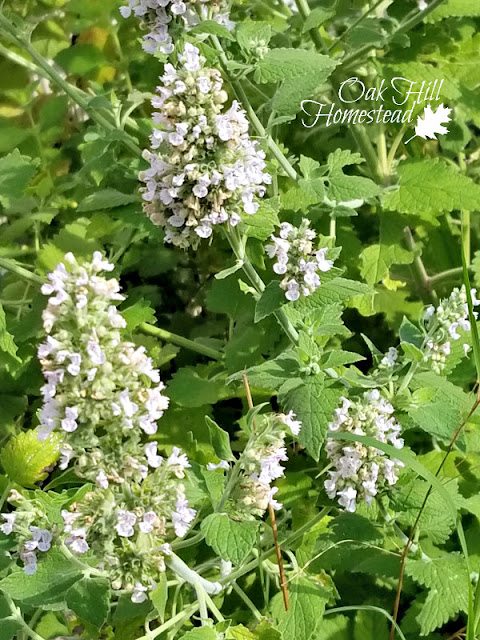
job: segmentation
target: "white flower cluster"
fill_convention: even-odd
[[[0,531],[5,535],[15,534],[18,547],[18,555],[23,563],[24,572],[28,575],[34,574],[37,569],[37,553],[43,554],[51,549],[53,537],[52,528],[39,506],[35,501],[29,503],[17,490],[12,490],[8,500],[15,503],[18,508],[15,512],[0,514],[3,522],[0,526]]]
[[[169,553],[169,540],[185,536],[196,514],[186,498],[185,472],[190,466],[187,456],[175,446],[166,460],[159,454],[156,441],[145,442],[145,437],[155,434],[158,422],[168,405],[158,371],[144,349],[124,340],[125,321],[113,303],[122,299],[118,280],[104,278],[102,273],[114,269],[97,251],[91,262],[81,265],[71,253],[48,277],[49,281],[41,290],[50,297],[42,318],[48,339],[39,347],[38,353],[46,383],[41,389],[44,401],[40,417],[39,438],[44,439],[55,429],[64,435],[60,468],[65,469],[73,459],[76,474],[95,483],[97,487],[62,511],[63,528],[56,525],[51,531],[43,525],[49,522],[41,508],[32,509],[30,502],[18,493],[15,513],[2,514],[2,531],[7,534],[14,532],[19,543],[18,552],[27,573],[35,573],[37,552],[46,552],[54,542],[76,554],[92,553],[104,566],[114,588],[130,591],[134,602],[144,601],[159,572],[165,568],[164,556]]]
[[[142,432],[152,436],[157,430],[157,423],[168,406],[168,399],[162,393],[164,386],[145,349],[122,339],[125,322],[113,303],[123,299],[117,279],[104,278],[101,273],[114,268],[96,251],[91,262],[80,266],[72,254],[64,256],[68,268],[62,262],[48,277],[50,282],[42,287],[42,292],[50,297],[43,315],[44,328],[48,335],[46,341],[39,346],[38,353],[46,383],[42,388],[44,403],[41,411],[39,437],[44,440],[52,430],[57,429],[66,434],[62,451],[61,468],[66,468],[72,458],[76,458],[76,469],[83,476],[96,481],[97,485],[106,488],[111,481],[121,483],[126,476],[144,476],[147,471],[146,461],[134,459],[131,445],[126,449],[121,446],[124,438],[139,443]]]
[[[299,227],[295,227],[287,222],[281,223],[279,237],[272,235],[273,244],[266,245],[265,249],[269,257],[276,259],[273,269],[276,274],[284,276],[280,285],[285,291],[285,297],[290,301],[295,301],[301,296],[307,296],[314,292],[321,284],[320,273],[329,271],[333,265],[333,261],[325,258],[329,248],[314,249],[313,241],[316,237],[316,232],[309,228],[309,219],[303,219]]]
[[[350,512],[355,512],[358,500],[363,500],[369,505],[375,496],[387,486],[394,485],[398,479],[397,473],[399,468],[405,465],[396,459],[391,460],[379,449],[359,443],[350,442],[346,444],[337,439],[327,438],[326,453],[334,469],[329,472],[330,478],[323,483],[328,496],[332,499],[337,498],[340,505]],[[393,415],[394,411],[392,405],[381,396],[377,389],[364,394],[363,398],[355,401],[342,398],[342,406],[336,409],[333,420],[329,424],[329,431],[350,433],[361,436],[370,436],[383,443],[388,443],[401,450],[405,442],[399,436],[402,428]]]
[[[453,290],[449,298],[442,300],[437,308],[430,306],[426,309],[423,318],[426,330],[429,335],[424,351],[424,360],[431,362],[432,369],[437,373],[441,373],[445,366],[446,357],[451,353],[451,342],[461,339],[460,329],[468,333],[471,328],[468,311],[467,296],[465,286]],[[476,289],[471,289],[472,302],[474,306],[478,306],[480,302],[476,297]],[[468,352],[469,344],[464,344],[464,353]],[[476,318],[477,312],[473,312]]]
[[[141,19],[142,25],[148,32],[143,38],[142,46],[145,52],[151,54],[162,53],[167,55],[173,53],[175,31],[180,35],[183,30],[188,29],[196,25],[202,20],[214,20],[230,29],[235,25],[229,19],[229,14],[224,2],[216,0],[127,0],[128,4],[120,8],[120,13],[125,18],[129,18],[132,14]]]
[[[278,487],[272,487],[271,483],[284,475],[285,470],[281,463],[288,460],[287,451],[285,445],[285,425],[294,436],[298,435],[301,428],[301,422],[296,419],[296,415],[291,411],[289,413],[262,417],[264,423],[253,443],[245,449],[242,459],[242,474],[233,496],[233,507],[241,517],[247,517],[262,516],[269,504],[276,510],[281,509],[282,505],[274,497],[278,491]]]
[[[387,352],[383,357],[380,362],[380,368],[387,369],[393,369],[395,365],[398,358],[398,350],[394,347],[390,347]]]
[[[222,86],[222,77],[217,69],[205,67],[205,60],[196,47],[187,42],[177,68],[166,63],[157,96],[152,101],[154,108],[159,109],[152,117],[156,126],[151,136],[152,151],[145,151],[144,156],[151,166],[139,176],[145,184],[143,191],[145,211],[155,225],[164,227],[166,231],[165,240],[183,248],[196,247],[202,238],[210,237],[214,226],[227,223],[233,227],[240,222],[242,213],[254,214],[258,209],[257,197],[262,197],[271,178],[265,170],[265,155],[250,138],[245,113],[235,100],[228,112],[223,110],[228,97]]]

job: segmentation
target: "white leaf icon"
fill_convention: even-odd
[[[415,127],[415,135],[405,142],[406,145],[414,138],[418,136],[424,139],[437,139],[436,134],[445,135],[449,130],[441,123],[446,123],[451,121],[450,114],[452,109],[443,106],[443,102],[434,112],[429,104],[424,110],[424,117],[422,118],[418,115],[417,124]]]

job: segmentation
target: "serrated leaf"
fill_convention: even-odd
[[[5,472],[12,481],[24,487],[32,487],[38,482],[45,479],[48,474],[47,469],[59,459],[61,437],[54,432],[44,441],[39,441],[36,429],[20,433],[9,441],[0,454],[0,460]]]
[[[101,629],[108,617],[110,606],[110,584],[108,580],[100,578],[91,578],[85,577],[75,583],[66,593],[66,605],[82,620],[93,626],[97,629]]]
[[[158,581],[157,585],[154,590],[150,594],[150,598],[157,612],[162,623],[164,622],[165,616],[165,612],[168,599],[168,588],[166,572],[161,572]]]
[[[168,394],[172,401],[181,406],[193,408],[202,406],[206,404],[214,404],[219,398],[223,390],[224,384],[222,380],[211,380],[201,377],[198,372],[191,368],[186,367],[179,370],[173,377],[168,386]]]
[[[357,176],[351,176],[343,174],[334,174],[329,177],[328,197],[337,203],[346,202],[357,200],[364,200],[378,196],[382,193],[382,189],[374,182],[368,178]]]
[[[255,543],[259,523],[252,521],[237,521],[233,520],[226,514],[211,514],[204,519],[201,525],[201,529],[204,534],[207,544],[223,559],[231,562],[235,565],[241,564],[249,554]]]
[[[429,590],[427,598],[417,618],[421,628],[422,635],[427,635],[444,624],[458,613],[468,611],[468,574],[465,559],[459,554],[451,553],[445,556],[424,560],[409,560],[406,565],[406,574],[416,582]]]
[[[328,56],[301,49],[278,48],[276,49],[270,49],[267,53],[258,63],[255,73],[255,82],[264,83],[276,82],[284,79],[297,77],[303,75],[324,73],[326,78],[331,73],[337,64]]]
[[[276,226],[280,224],[278,217],[280,202],[278,197],[273,197],[261,201],[259,208],[254,215],[246,214],[242,216],[242,220],[245,227],[245,232],[247,236],[262,240],[266,240],[274,231]]]
[[[322,366],[325,368],[340,366],[342,366],[365,360],[365,358],[357,353],[340,350],[333,350],[327,354],[327,357]]]
[[[12,334],[8,332],[7,328],[5,312],[1,303],[0,304],[0,351],[6,354],[11,358],[13,358],[16,362],[20,363],[21,361],[17,354],[18,348],[14,341]]]
[[[310,30],[318,28],[320,26],[335,15],[335,9],[328,7],[317,7],[313,10],[312,10],[305,20],[302,29],[302,33],[305,33]]]
[[[234,461],[235,459],[231,450],[229,434],[225,431],[213,420],[207,416],[205,418],[209,433],[212,446],[216,454],[221,460]]]
[[[224,38],[233,42],[235,39],[232,33],[224,26],[213,20],[204,20],[190,30],[190,33],[195,34],[204,34],[213,35]]]
[[[140,207],[140,198],[135,194],[126,194],[112,188],[108,188],[96,192],[84,198],[78,207],[77,211],[82,213],[86,212],[97,211],[114,208],[136,202],[138,202]]]
[[[319,459],[321,450],[328,430],[328,424],[331,420],[334,412],[338,405],[342,390],[332,386],[325,386],[323,375],[317,375],[301,380],[299,385],[293,389],[280,393],[279,400],[281,406],[288,410],[293,410],[302,424],[302,428],[298,437],[300,443],[315,460]]]
[[[213,628],[209,626],[202,626],[204,627],[195,628],[189,631],[185,634],[181,636],[180,640],[217,640],[219,636]]]
[[[33,159],[27,156],[22,156],[17,148],[13,152],[0,159],[0,202],[5,206],[9,206],[10,201],[21,198],[28,184],[36,172],[39,163],[38,159]]]
[[[155,311],[152,308],[150,302],[142,298],[142,299],[136,301],[133,305],[121,310],[121,314],[127,323],[126,328],[130,331],[134,331],[138,326],[144,322],[154,324],[156,323]]]
[[[89,72],[102,66],[107,62],[105,56],[99,48],[92,44],[80,43],[62,50],[56,55],[55,60],[62,68],[69,73],[82,76]]]
[[[237,42],[246,51],[254,50],[260,46],[267,46],[272,35],[272,27],[269,22],[261,21],[255,21],[248,19],[239,23],[236,30]]]
[[[279,281],[274,280],[274,281],[269,282],[256,304],[255,311],[255,322],[258,322],[264,318],[278,310],[286,301],[285,297],[285,293],[283,289],[281,289]]]
[[[289,611],[285,611],[282,594],[278,592],[272,600],[271,608],[276,627],[281,634],[283,640],[312,640],[318,628],[329,597],[328,591],[308,579],[301,578],[288,583],[289,598]]]
[[[384,208],[418,216],[423,219],[429,220],[443,213],[461,209],[476,210],[480,207],[480,185],[476,184],[472,179],[460,173],[451,166],[439,159],[426,159],[403,162],[398,166],[399,186],[397,190],[391,191],[384,196],[383,203]]]
[[[80,578],[82,569],[67,559],[58,549],[53,549],[39,557],[36,574],[28,575],[19,567],[4,579],[0,580],[0,589],[6,592],[13,600],[20,601],[31,606],[38,607],[63,601],[67,590]]]

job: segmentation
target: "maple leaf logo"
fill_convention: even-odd
[[[437,139],[436,134],[444,135],[449,131],[443,124],[451,121],[450,114],[452,109],[445,107],[442,103],[435,112],[434,112],[429,104],[424,110],[424,117],[422,118],[418,116],[415,128],[415,135],[405,142],[407,145],[414,137],[420,137],[424,139]]]

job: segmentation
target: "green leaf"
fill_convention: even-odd
[[[270,23],[262,21],[254,21],[249,18],[239,23],[236,29],[237,42],[244,50],[248,51],[257,49],[257,47],[265,47],[269,42],[272,35],[272,27]]]
[[[36,574],[28,575],[19,567],[4,579],[0,580],[0,588],[4,591],[13,599],[34,607],[44,606],[64,601],[66,591],[81,577],[81,569],[64,556],[59,550],[53,549],[48,552],[39,556]]]
[[[156,323],[155,311],[153,310],[149,301],[142,298],[136,301],[133,305],[121,310],[121,314],[127,323],[126,328],[130,331],[134,331],[138,326],[144,322],[154,324]]]
[[[235,39],[232,33],[224,26],[213,20],[204,20],[197,25],[190,29],[190,34],[204,34],[213,35],[224,38],[233,42]]]
[[[308,377],[302,380],[298,386],[286,392],[280,392],[279,399],[281,406],[288,410],[293,410],[302,424],[298,440],[315,460],[318,460],[332,416],[339,403],[339,399],[342,394],[342,389],[331,386],[326,386],[322,375]]]
[[[82,620],[93,626],[97,629],[101,629],[108,617],[110,606],[110,584],[108,580],[100,578],[89,578],[85,577],[74,584],[68,591],[66,595],[66,602],[68,607]]]
[[[350,620],[346,616],[338,615],[324,617],[321,621],[318,628],[317,638],[324,640],[352,640],[350,630]],[[380,638],[377,640],[384,640]]]
[[[389,630],[387,620],[385,617],[378,613],[365,610],[361,610],[356,613],[354,627],[353,640],[371,640],[375,638],[380,640],[388,637],[388,632]]]
[[[328,7],[318,7],[312,10],[305,20],[303,24],[302,33],[305,33],[310,30],[318,28],[320,26],[335,15],[335,9]]]
[[[207,544],[223,559],[231,562],[235,565],[241,564],[246,558],[252,549],[255,543],[259,523],[252,521],[237,521],[233,520],[226,514],[211,514],[204,519],[201,525],[201,529],[204,534]]]
[[[207,416],[205,418],[209,432],[211,443],[216,454],[221,460],[234,461],[235,459],[230,446],[230,435],[220,427],[217,423]]]
[[[383,200],[384,209],[390,209],[403,213],[417,215],[421,218],[430,221],[443,213],[461,209],[476,210],[480,207],[480,185],[476,184],[472,179],[460,173],[450,165],[437,158],[403,162],[398,166],[399,182],[398,190],[387,192]]]
[[[434,22],[445,18],[458,17],[476,17],[480,16],[480,5],[473,0],[448,0],[432,12],[427,18],[427,22]]]
[[[382,193],[382,189],[374,182],[368,178],[357,176],[353,176],[342,174],[335,174],[328,177],[329,182],[328,197],[337,203],[346,202],[357,200],[364,200],[378,196]]]
[[[347,351],[339,350],[332,350],[327,354],[326,360],[321,364],[325,368],[341,366],[365,360],[364,357],[356,353]]]
[[[39,163],[38,159],[33,159],[27,156],[22,156],[17,148],[13,152],[0,159],[0,201],[4,206],[8,207],[11,201],[22,197],[27,186],[37,170]]]
[[[314,637],[318,628],[329,597],[328,593],[324,588],[305,578],[289,581],[288,589],[289,593],[289,609],[286,613],[282,593],[277,593],[272,600],[271,607],[272,613],[277,629],[281,632],[283,640],[309,640]]]
[[[95,211],[100,211],[106,209],[114,208],[136,202],[140,203],[139,197],[135,194],[126,194],[112,188],[108,188],[96,192],[84,198],[78,207],[77,211],[80,213]]]
[[[266,240],[274,231],[276,226],[280,224],[278,217],[280,202],[278,197],[273,197],[261,201],[259,208],[254,215],[245,214],[241,216],[247,236],[262,240]]]
[[[407,343],[411,344],[420,349],[423,343],[424,339],[424,335],[422,331],[415,325],[404,315],[401,325],[399,329],[399,337],[401,341]]]
[[[324,73],[326,80],[337,64],[328,56],[301,49],[278,48],[276,49],[270,49],[267,53],[258,63],[255,73],[255,81],[261,83],[277,82],[284,79],[297,77],[302,75],[317,74]]]
[[[9,441],[0,454],[0,460],[6,473],[12,481],[24,487],[33,487],[36,483],[45,479],[48,474],[48,468],[59,459],[61,437],[55,433],[51,433],[45,441],[39,441],[36,429],[20,433]]]
[[[68,73],[81,76],[104,65],[107,61],[104,55],[100,49],[92,44],[87,44],[79,43],[64,49],[57,54],[54,60]]]
[[[186,367],[179,370],[173,377],[168,386],[168,394],[172,401],[181,406],[193,408],[202,406],[206,404],[214,404],[219,398],[224,388],[224,383],[220,380],[209,380],[200,376],[198,372],[191,368]]]
[[[408,560],[406,566],[406,574],[419,584],[429,589],[427,598],[417,619],[420,626],[422,635],[427,635],[461,612],[468,612],[468,577],[467,568],[464,558],[459,554],[453,552],[441,557],[432,558],[427,561],[423,560]]]
[[[258,322],[264,318],[278,310],[286,301],[285,297],[285,293],[283,289],[281,289],[279,281],[274,280],[274,281],[269,282],[256,304],[255,311],[255,322]]]
[[[164,622],[165,618],[165,612],[168,599],[168,588],[166,572],[161,572],[159,577],[157,586],[150,594],[150,598],[157,612],[162,623]]]
[[[324,307],[347,301],[356,296],[371,294],[371,289],[365,284],[357,281],[345,279],[340,277],[335,278],[322,284],[314,293],[307,297],[301,298],[294,304],[295,310],[304,314],[312,312]]]
[[[9,333],[7,329],[6,318],[4,310],[2,305],[0,302],[0,351],[6,354],[15,361],[19,363],[21,362],[20,358],[17,356],[17,352],[18,348],[14,341],[13,336]]]
[[[0,593],[0,635],[3,640],[11,640],[18,637],[14,634],[22,628],[20,622],[11,618],[12,612],[4,596]]]

